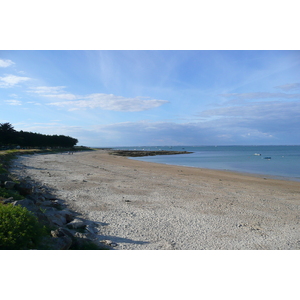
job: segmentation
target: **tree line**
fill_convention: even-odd
[[[49,147],[53,148],[60,147],[67,147],[65,148],[74,147],[78,143],[77,139],[68,136],[60,135],[48,135],[37,133],[22,131],[16,131],[10,123],[0,123],[0,147],[18,147],[16,146],[23,147]]]

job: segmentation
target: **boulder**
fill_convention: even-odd
[[[21,195],[26,196],[32,194],[33,190],[33,189],[32,185],[26,182],[21,182],[20,184],[16,184],[15,187],[15,188]]]
[[[41,211],[36,211],[35,213],[34,211],[34,215],[38,218],[38,221],[43,225],[45,225],[51,227],[55,227],[56,225],[52,222],[51,218],[50,218],[47,216]]]
[[[63,236],[55,238],[53,236],[52,240],[53,242],[52,247],[57,250],[67,250],[71,247],[72,243],[72,238],[68,236]]]
[[[68,223],[72,222],[75,218],[75,217],[72,212],[69,212],[71,211],[64,209],[66,210],[57,211],[57,213],[61,215],[65,218],[67,223]]]
[[[74,228],[72,229],[81,228],[85,228],[87,224],[85,221],[75,218],[73,221],[67,224],[67,227],[71,229]]]
[[[46,206],[47,207],[48,206],[52,206],[53,202],[52,204],[52,201],[48,200],[46,201],[41,201],[38,203],[42,206]]]
[[[0,182],[3,182],[11,180],[11,176],[10,178],[9,174],[5,173],[4,174],[0,174]]]
[[[51,207],[47,207],[43,208],[41,206],[40,210],[43,211],[46,215],[50,215],[54,214],[58,212],[55,208]]]
[[[13,206],[19,205],[26,208],[27,209],[32,212],[34,212],[38,210],[38,209],[35,205],[33,201],[29,199],[22,199],[24,200],[19,200],[12,202]]]
[[[100,243],[101,243],[108,246],[112,247],[116,247],[117,245],[117,243],[112,242],[114,241],[108,240],[101,240]]]
[[[16,184],[14,181],[5,181],[4,183],[4,187],[7,189],[13,189]]]
[[[64,201],[60,199],[57,199],[52,202],[55,204],[60,205],[64,205],[65,202]]]
[[[80,239],[87,238],[87,234],[85,233],[76,232],[74,236],[77,238],[82,238]]]
[[[49,219],[55,224],[59,226],[63,226],[67,223],[65,217],[64,217],[61,215],[57,213],[53,213],[55,214],[46,214],[46,215],[48,218]]]
[[[44,209],[40,208],[40,209],[45,215],[49,220],[51,222],[56,225],[61,226],[65,225],[67,222],[65,217],[58,212],[55,208],[51,207],[47,207]]]
[[[84,238],[78,237],[76,237],[73,242],[72,247],[72,249],[76,250],[80,250],[101,249],[101,248],[94,243],[91,239],[83,237]],[[104,249],[109,249],[105,244],[103,248]],[[92,245],[92,249],[91,247]],[[96,247],[98,248],[95,248]]]
[[[42,196],[47,200],[54,200],[57,198],[49,193],[44,193]]]
[[[90,225],[87,225],[86,228],[87,231],[92,234],[97,234],[98,230],[94,227]]]
[[[72,240],[74,237],[70,230],[69,230],[65,228],[59,227],[58,229],[54,230],[51,231],[52,238],[53,237],[58,237],[67,236],[71,238]]]

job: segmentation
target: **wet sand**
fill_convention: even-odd
[[[300,249],[300,182],[278,180],[231,172],[158,164],[133,160],[123,157],[109,155],[105,149],[97,151],[76,153],[72,155],[64,154],[55,154],[22,156],[17,159],[10,171],[22,177],[29,176],[36,181],[53,188],[57,197],[66,201],[70,208],[80,213],[88,219],[99,223],[99,240],[108,239],[117,244],[116,249],[158,250],[163,249],[171,250],[232,249]]]

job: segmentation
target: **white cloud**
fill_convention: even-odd
[[[45,86],[41,86],[37,87],[32,87],[30,88],[30,92],[41,94],[55,94],[63,92],[63,88],[64,90],[65,86],[63,86],[49,87]]]
[[[228,98],[232,98],[235,100],[246,100],[265,99],[272,98],[291,99],[300,99],[300,94],[294,94],[280,93],[260,92],[254,92],[252,93],[233,93],[223,94],[219,95]]]
[[[55,95],[56,99],[57,98],[72,100],[77,98],[82,100],[73,101],[53,102],[48,104],[51,105],[61,107],[70,107],[69,110],[76,110],[86,108],[94,109],[95,108],[100,108],[105,110],[120,111],[125,111],[132,112],[143,111],[155,108],[169,102],[165,100],[145,99],[140,97],[132,98],[127,98],[120,96],[116,96],[112,94],[93,94],[86,96],[81,97],[70,94]]]
[[[22,102],[18,100],[5,100],[3,101],[7,103],[7,104],[15,106],[22,105]]]
[[[80,97],[73,94],[67,93],[63,94],[59,94],[41,95],[45,97],[55,98],[67,100],[74,100],[79,98]]]
[[[59,86],[53,87],[41,86],[39,87],[31,87],[29,92],[37,93],[41,96],[54,99],[61,100],[69,100],[67,101],[58,101],[47,103],[50,105],[59,107],[64,108],[66,107],[70,111],[89,108],[90,109],[100,108],[105,110],[118,111],[125,111],[132,112],[143,111],[155,108],[170,102],[166,100],[147,99],[142,97],[127,98],[120,96],[116,96],[112,94],[107,94],[99,93],[87,95],[77,95],[69,93],[65,93],[64,90],[65,86]]]
[[[37,105],[43,105],[41,103],[30,101],[29,101],[26,103]]]
[[[287,84],[274,87],[277,88],[281,89],[285,91],[295,90],[296,89],[300,89],[300,83],[294,83],[290,84]]]
[[[211,119],[212,117],[217,118],[223,117],[234,118],[239,118],[244,120],[249,119],[253,120],[253,125],[258,119],[266,121],[271,120],[278,120],[284,118],[289,119],[292,117],[300,117],[300,103],[297,101],[291,101],[287,102],[281,101],[271,101],[269,102],[258,102],[250,103],[246,105],[240,105],[230,106],[208,110],[199,113],[199,117]]]
[[[3,68],[10,66],[14,64],[14,62],[10,60],[4,60],[0,59],[0,67],[4,67]]]
[[[13,87],[15,85],[21,82],[27,81],[31,79],[27,77],[23,77],[12,75],[7,75],[4,77],[0,77],[0,87],[5,88]]]

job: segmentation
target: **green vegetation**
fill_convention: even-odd
[[[77,139],[68,136],[60,135],[48,135],[42,134],[23,131],[16,131],[10,123],[0,123],[0,147],[12,147],[17,146],[22,148],[25,147],[74,147],[78,143]]]
[[[38,220],[36,216],[25,208],[17,205],[7,204],[3,200],[11,197],[15,200],[20,200],[24,198],[16,190],[4,188],[4,183],[0,189],[0,250],[18,250],[37,249],[41,250],[53,248],[53,242],[50,234],[51,228],[45,223],[47,227],[43,226]],[[5,124],[0,124],[0,174],[2,177],[1,181],[13,180],[14,178],[8,171],[10,165],[12,161],[17,155],[43,153],[56,153],[68,151],[76,152],[77,151],[88,151],[95,150],[87,147],[70,145],[68,147],[56,146],[59,144],[51,144],[53,146],[37,148],[40,144],[34,143],[35,147],[23,149],[17,147],[19,149],[6,149],[9,148],[16,148],[16,142],[13,138],[20,137],[8,122]],[[91,241],[86,240],[73,244],[70,250],[96,250],[107,249],[96,244]],[[3,132],[3,128],[12,133],[10,136]],[[41,135],[34,134],[36,138],[41,138]],[[44,213],[42,208],[40,213]],[[53,137],[52,141],[56,140]],[[61,207],[57,209],[63,209]]]
[[[0,250],[19,250],[34,249],[38,249],[41,241],[43,237],[47,236],[47,231],[45,227],[40,224],[35,216],[25,208],[18,206],[14,206],[11,204],[4,205],[0,203]]]
[[[4,199],[8,198],[13,197],[14,200],[20,200],[24,198],[24,197],[20,195],[17,191],[10,190],[3,188],[0,187],[0,200],[3,199]]]

